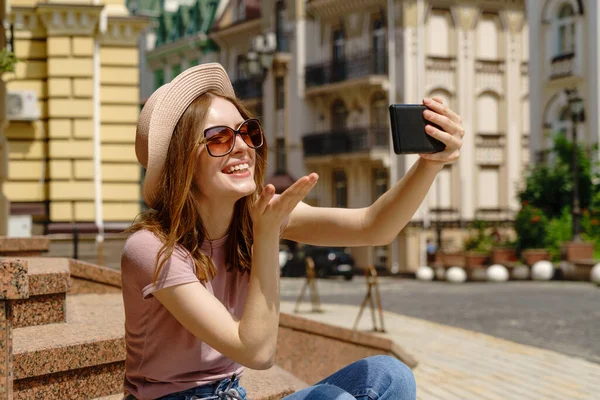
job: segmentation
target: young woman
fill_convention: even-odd
[[[425,113],[426,118],[442,127],[445,131],[428,128],[428,133],[447,144],[445,152],[421,156],[406,176],[367,209],[337,209],[310,207],[302,201],[319,178],[313,173],[300,179],[280,196],[274,195],[274,186],[262,184],[267,162],[267,147],[260,123],[249,115],[236,98],[227,74],[219,64],[211,63],[190,68],[156,91],[146,103],[140,115],[136,135],[136,156],[146,171],[142,195],[151,209],[132,228],[122,254],[122,272],[127,348],[125,390],[128,399],[246,399],[246,394],[238,379],[244,366],[254,369],[267,369],[273,365],[277,339],[279,312],[279,282],[278,251],[280,238],[316,245],[339,246],[371,246],[389,244],[410,219],[424,198],[438,171],[447,163],[457,159],[463,133],[458,116],[438,101],[424,100],[431,111]],[[341,370],[318,384],[288,396],[288,400],[317,399],[414,399],[416,395],[414,376],[405,365],[390,357],[379,356],[361,360]]]

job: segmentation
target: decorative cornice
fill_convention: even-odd
[[[374,6],[379,6],[385,9],[387,4],[387,0],[345,0],[341,1],[337,0],[315,0],[309,2],[307,6],[307,15],[327,19],[343,16],[350,12],[362,10]]]
[[[48,35],[91,35],[95,33],[99,23],[101,14],[104,6],[68,4],[41,3],[36,6],[36,12],[46,28]]]
[[[16,30],[35,30],[44,28],[40,21],[36,11],[35,7],[12,7],[9,16],[8,15],[9,20]]]
[[[146,29],[150,22],[150,18],[138,16],[109,16],[107,19],[107,28],[100,38],[100,43],[104,45],[119,46],[137,46],[140,33]]]
[[[226,43],[232,40],[238,40],[240,36],[248,39],[252,38],[247,35],[254,33],[259,33],[261,30],[261,18],[255,18],[243,22],[225,27],[214,31],[210,33],[209,37],[219,44]]]

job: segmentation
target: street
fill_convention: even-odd
[[[600,364],[600,288],[588,283],[556,281],[552,282],[511,282],[500,284],[481,283],[453,284],[442,282],[421,282],[415,280],[380,277],[379,284],[384,310],[482,333],[523,344],[552,350]],[[365,278],[361,276],[350,282],[332,279],[319,279],[317,285],[321,302],[353,305],[360,306],[366,292]],[[296,301],[305,278],[282,278],[281,300]],[[302,307],[303,311],[311,308],[306,292]],[[371,319],[370,312],[366,310],[361,318]]]

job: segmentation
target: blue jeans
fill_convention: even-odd
[[[404,364],[395,358],[388,356],[373,356],[354,362],[316,384],[285,397],[283,400],[416,400],[416,383],[412,371]],[[247,400],[245,389],[239,385],[239,379],[235,379],[229,388],[231,379],[227,378],[219,382],[194,388],[162,397],[158,400],[182,400],[205,399],[233,400],[239,398]],[[224,395],[228,388],[236,397]]]
[[[285,397],[284,400],[408,400],[416,400],[416,383],[412,371],[404,364],[391,356],[372,356],[353,363],[335,373],[316,384]]]

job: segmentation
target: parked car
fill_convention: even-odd
[[[281,265],[281,276],[288,277],[306,276],[306,257],[311,257],[315,264],[315,270],[316,276],[320,278],[336,276],[342,276],[347,280],[351,280],[356,272],[355,260],[352,256],[345,248],[335,247],[307,246],[308,245],[294,251],[287,249],[287,261]],[[283,261],[284,257],[280,254],[280,260]]]

